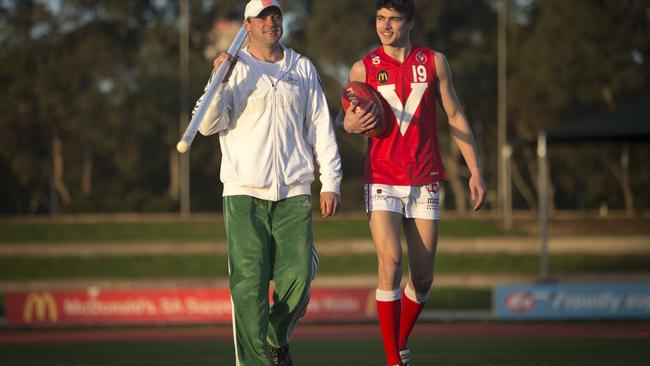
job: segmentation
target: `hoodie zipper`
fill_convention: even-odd
[[[276,82],[274,82],[272,78],[268,76],[260,66],[256,65],[254,66],[262,76],[262,77],[267,79],[272,88],[272,110],[271,108],[272,117],[271,121],[273,134],[272,142],[273,152],[273,161],[275,177],[275,182],[272,182],[276,185],[274,201],[279,200],[281,193],[281,177],[279,169],[280,165],[280,157],[278,145],[279,137],[279,128],[277,120],[277,86],[285,75],[293,68],[293,61],[287,58],[293,56],[285,47],[284,56],[287,57],[286,61],[287,67],[280,72]],[[254,58],[251,54],[250,58]],[[255,62],[259,62],[258,60],[254,60]]]
[[[272,123],[274,134],[273,144],[274,150],[274,163],[276,179],[275,183],[276,187],[275,197],[275,201],[279,200],[280,194],[280,184],[281,178],[279,172],[279,149],[277,145],[279,138],[278,126],[277,121],[277,110],[276,99],[277,83],[271,83],[273,89],[272,98]]]
[[[276,82],[271,81],[271,85],[273,90],[273,102],[272,100],[273,107],[272,112],[273,116],[272,121],[275,137],[273,145],[275,152],[274,160],[275,164],[276,184],[276,195],[275,200],[279,200],[281,195],[281,183],[282,179],[279,167],[280,167],[280,157],[279,150],[276,143],[280,139],[279,127],[277,119],[278,115],[277,108],[277,87],[280,82],[285,75],[289,72],[292,66],[291,60],[285,59],[288,66],[286,69],[281,69]],[[285,51],[285,57],[289,57],[291,53]]]

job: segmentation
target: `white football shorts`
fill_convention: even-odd
[[[435,220],[440,220],[439,182],[422,186],[398,186],[379,184],[364,184],[365,202],[365,208],[367,214],[373,211],[388,211],[397,213],[402,215],[406,218],[413,218]]]

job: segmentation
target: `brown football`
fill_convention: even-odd
[[[342,106],[344,110],[347,110],[353,100],[358,100],[360,107],[364,108],[371,101],[375,103],[378,109],[378,122],[376,127],[363,133],[364,136],[369,137],[380,137],[384,131],[386,125],[383,100],[379,93],[369,85],[365,83],[356,81],[352,81],[345,84],[342,89],[341,96]]]

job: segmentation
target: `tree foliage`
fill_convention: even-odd
[[[175,143],[179,136],[180,97],[178,0],[123,1],[119,0],[0,0],[0,128],[0,214],[105,211],[166,211],[178,209],[178,196],[174,192]],[[534,207],[535,173],[534,152],[528,143],[540,130],[553,128],[590,113],[617,109],[631,99],[650,96],[650,0],[510,0],[508,40],[509,140],[514,143],[518,189],[515,199],[516,208]],[[496,0],[416,0],[417,11],[413,42],[433,47],[448,57],[453,73],[454,83],[477,138],[484,172],[493,193],[496,183],[496,89]],[[378,44],[374,26],[374,2],[345,0],[284,0],[287,44],[315,61],[333,114],[339,110],[339,91],[351,64]],[[650,167],[647,162],[647,144],[635,145],[608,144],[595,147],[557,149],[551,153],[557,207],[593,209],[604,203],[615,209],[628,206],[630,192],[635,196],[635,209],[647,209],[650,196]],[[241,19],[244,2],[233,0],[191,0],[189,106],[201,92],[212,67],[206,51],[217,18]],[[219,150],[216,138],[199,138],[191,152],[192,210],[220,209],[218,177]],[[338,133],[346,179],[360,179],[366,141],[361,137]],[[440,115],[441,143],[447,165],[462,165],[462,159],[446,137],[445,117]],[[626,156],[631,179],[626,185],[621,179]],[[452,188],[451,197],[468,195],[460,188]],[[583,181],[584,189],[576,196],[574,183]],[[455,199],[453,206],[463,206],[463,199]],[[464,171],[450,178],[463,180]]]

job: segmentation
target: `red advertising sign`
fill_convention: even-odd
[[[312,289],[311,299],[304,320],[321,321],[359,321],[373,319],[376,313],[375,290],[352,288]]]
[[[10,293],[5,296],[5,312],[8,324],[15,326],[70,325],[130,324],[228,323],[231,321],[231,303],[228,289],[222,288],[141,289],[133,290],[104,290],[92,288],[86,291],[41,291]],[[314,289],[305,319],[315,321],[356,321],[368,319],[374,315],[374,302],[369,289]]]

